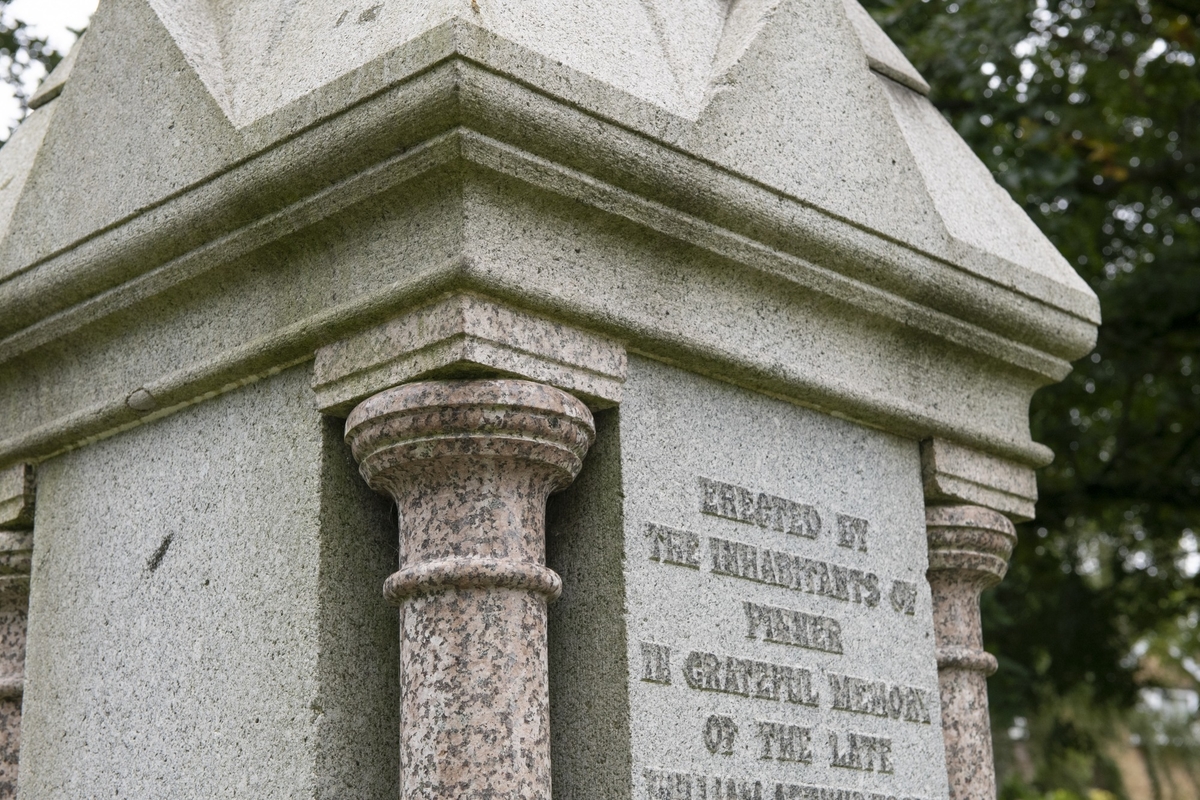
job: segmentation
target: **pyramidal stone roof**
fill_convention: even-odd
[[[36,107],[0,153],[0,361],[17,358],[349,206],[454,158],[514,177],[712,251],[718,245],[733,260],[788,275],[810,289],[973,347],[1052,381],[1093,344],[1100,311],[1094,295],[926,98],[928,84],[855,0],[429,0],[420,4],[395,0],[102,0],[87,34],[34,98]]]

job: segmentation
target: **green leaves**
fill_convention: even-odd
[[[10,86],[22,110],[26,110],[30,94],[25,87],[26,73],[36,65],[41,64],[48,74],[61,61],[63,55],[50,48],[45,38],[33,36],[25,22],[18,19],[7,22],[2,18],[12,0],[0,0],[0,78]]]
[[[1200,594],[1196,558],[1187,556],[1200,530],[1200,136],[1199,2],[1195,0],[957,0],[867,0],[869,9],[933,87],[932,100],[1100,297],[1104,322],[1095,352],[1062,384],[1039,391],[1031,410],[1035,437],[1055,449],[1056,461],[1039,475],[1039,520],[1024,526],[1008,578],[984,604],[985,636],[1003,666],[990,683],[994,720],[1007,727],[1014,718],[1054,717],[1055,737],[1077,741],[1070,759],[1086,751],[1099,764],[1100,740],[1064,711],[1065,698],[1087,696],[1086,702],[1120,710],[1133,706],[1139,686],[1196,682],[1182,662],[1194,649]],[[1039,787],[1085,794],[1089,786],[1063,784],[1069,771],[1046,739],[1038,757]],[[1164,668],[1144,670],[1147,652]]]

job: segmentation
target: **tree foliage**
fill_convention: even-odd
[[[1022,527],[1008,578],[984,603],[985,638],[1002,664],[990,685],[993,719],[1004,727],[1022,721],[1039,735],[1034,782],[1041,790],[1107,788],[1102,750],[1119,714],[1133,707],[1139,687],[1156,684],[1195,685],[1200,591],[1196,535],[1200,535],[1200,127],[1197,32],[1200,24],[1199,0],[866,0],[865,4],[933,87],[931,98],[985,163],[1098,294],[1104,319],[1095,352],[1062,384],[1039,391],[1031,410],[1035,436],[1056,451],[1056,462],[1039,474],[1039,520]]]
[[[29,27],[24,21],[10,17],[6,12],[12,0],[0,0],[0,77],[11,89],[23,113],[27,108],[30,93],[26,85],[29,70],[34,70],[35,75],[40,65],[48,73],[60,62],[63,56],[49,46],[45,38],[33,35]]]

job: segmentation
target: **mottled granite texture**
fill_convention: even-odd
[[[403,798],[502,797],[550,800],[547,652],[547,600],[561,592],[561,579],[545,566],[545,512],[548,495],[571,484],[594,437],[593,418],[584,403],[553,387],[517,380],[417,382],[383,392],[362,402],[347,419],[346,435],[368,484],[396,499],[400,518],[400,570],[386,581],[385,596],[401,606],[401,781]]]
[[[30,566],[32,553],[33,535],[31,531],[0,532],[0,800],[9,800],[16,797],[21,722]]]
[[[27,117],[0,160],[0,234],[0,467],[52,455],[259,378],[451,292],[477,291],[623,342],[633,351],[917,440],[939,436],[1034,467],[1051,455],[1028,437],[1029,398],[1038,387],[1061,379],[1095,339],[1097,299],[922,94],[924,84],[854,0],[759,0],[738,4],[649,0],[375,3],[355,9],[312,0],[250,4],[112,0],[97,11],[63,92]],[[238,68],[226,71],[224,53],[239,53]]]
[[[398,797],[399,655],[396,611],[378,600],[378,587],[396,567],[395,526],[390,503],[364,485],[338,420],[324,419],[313,409],[307,364],[40,464],[21,737],[21,800],[260,798],[274,800],[380,799]]]
[[[420,339],[412,361],[388,361],[413,328],[388,323],[457,293],[473,293],[606,338],[659,364],[708,379],[694,394],[733,388],[774,401],[730,400],[720,416],[690,414],[667,389],[619,409],[627,492],[595,501],[624,524],[588,560],[610,567],[630,545],[628,596],[670,612],[633,618],[633,638],[587,628],[617,587],[581,602],[570,597],[579,566],[563,572],[570,621],[588,641],[578,652],[611,657],[572,674],[599,679],[639,670],[642,633],[677,636],[680,618],[716,643],[694,649],[770,660],[775,644],[739,634],[740,601],[783,607],[784,588],[649,560],[645,525],[674,525],[777,552],[776,532],[706,515],[694,503],[699,477],[888,523],[905,593],[846,621],[847,661],[937,697],[917,445],[934,437],[1028,470],[1051,458],[1029,435],[1029,397],[1063,376],[1094,343],[1099,301],[923,95],[924,84],[853,0],[577,0],[430,0],[426,3],[104,1],[74,56],[34,99],[35,110],[0,152],[0,467],[36,461],[41,482],[22,736],[22,800],[92,797],[390,797],[399,771],[396,620],[374,591],[395,568],[373,538],[384,499],[339,492],[346,477],[303,368],[324,347],[360,341],[334,417],[375,392],[411,380],[497,377],[422,372],[445,357],[556,386],[542,368],[578,364],[560,339],[521,338],[500,313],[447,338]],[[603,798],[627,753],[639,790],[656,752],[696,775],[720,760],[669,705],[638,706],[620,754],[577,750],[558,788]],[[486,580],[504,598],[555,591],[551,576],[522,564],[438,562],[405,562],[397,593]],[[987,459],[949,466],[937,458],[937,502],[980,505],[1028,499],[987,484]],[[902,787],[929,787],[924,800],[945,797],[940,728],[910,723]],[[662,684],[637,682],[561,702],[581,720],[606,697],[652,697]],[[793,554],[860,569],[828,537]],[[877,437],[776,406],[781,401],[895,438]],[[410,607],[467,595],[447,588],[405,600]],[[705,708],[724,717],[733,695],[708,693]],[[820,597],[811,610],[836,617],[841,599]],[[688,703],[678,670],[666,703]],[[805,726],[809,710],[794,708],[787,724]]]
[[[313,385],[318,407],[324,413],[343,416],[361,400],[390,387],[417,380],[510,377],[519,377],[560,388],[584,399],[592,409],[619,404],[628,363],[623,345],[601,335],[548,319],[473,293],[456,293],[405,313],[382,324],[317,350],[313,373]]]
[[[951,800],[994,800],[996,793],[994,767],[988,710],[986,678],[998,668],[995,657],[983,650],[979,605],[980,592],[1002,580],[1017,536],[1013,525],[1004,515],[983,507],[959,505],[927,508],[926,514],[929,555],[928,577],[932,592],[943,728]]]
[[[0,800],[10,800],[17,797],[17,785],[23,689],[23,669],[27,615],[23,608],[0,611],[0,647],[4,673],[0,680]]]

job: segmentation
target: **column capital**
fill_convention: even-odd
[[[1008,518],[992,509],[967,505],[927,507],[926,512],[927,538],[929,553],[929,571],[952,570],[961,578],[971,577],[978,582],[980,590],[996,585],[1006,575],[1008,562],[1017,539],[1014,525]]]
[[[31,464],[18,464],[0,472],[0,612],[16,610],[25,611],[28,601],[33,543],[33,529],[36,490],[35,469]],[[4,687],[6,683],[0,678],[0,697],[10,694]]]
[[[375,394],[357,406],[346,421],[346,436],[368,484],[375,490],[399,493],[410,489],[419,478],[415,473],[440,463],[440,470],[470,469],[479,459],[519,460],[546,472],[548,493],[566,487],[574,479],[595,433],[591,413],[583,403],[559,389],[525,380],[485,380],[435,381],[407,384]]]

